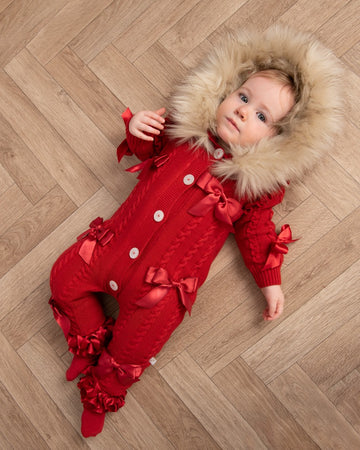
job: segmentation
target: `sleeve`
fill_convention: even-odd
[[[134,155],[142,161],[144,161],[160,153],[165,144],[165,137],[163,132],[160,133],[160,135],[154,135],[154,141],[146,141],[137,137],[132,135],[129,130],[129,125],[131,118],[134,116],[128,107],[123,113],[122,116],[126,129],[126,139],[123,141],[121,143],[117,149],[117,156],[119,163],[124,155]]]
[[[272,207],[281,202],[284,196],[285,190],[281,190],[271,195],[270,194],[263,197],[258,201],[243,205],[244,213],[238,221],[234,224],[236,241],[246,265],[252,274],[257,284],[260,288],[267,286],[281,284],[281,266],[283,262],[284,253],[288,253],[286,243],[292,242],[291,235],[291,231],[288,225],[283,226],[281,233],[278,235],[275,230],[275,226],[272,221],[273,213]]]

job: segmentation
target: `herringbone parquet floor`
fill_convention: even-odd
[[[0,0],[0,278],[0,449],[242,449],[335,449],[354,450],[360,448],[360,183],[360,101],[360,0]],[[191,319],[187,317],[158,357],[157,361],[129,391],[126,407],[108,417],[101,436],[84,440],[80,433],[81,406],[76,382],[68,383],[63,376],[70,359],[61,330],[57,327],[47,303],[49,296],[48,275],[55,258],[98,216],[109,217],[132,190],[136,177],[121,170],[130,164],[116,162],[115,148],[125,135],[120,113],[129,105],[133,111],[163,106],[173,86],[225,30],[254,26],[262,30],[274,23],[286,23],[311,32],[334,51],[346,70],[346,97],[345,128],[323,165],[300,185],[290,187],[283,205],[275,211],[276,224],[291,223],[294,235],[302,237],[289,251],[283,273],[286,307],[282,318],[273,323],[264,323],[260,315],[265,304],[230,238],[212,267],[209,278],[200,291]]]

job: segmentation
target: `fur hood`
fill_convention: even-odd
[[[282,26],[275,26],[262,33],[254,31],[226,35],[200,65],[193,69],[181,85],[177,87],[170,101],[170,116],[173,123],[168,134],[182,142],[190,141],[195,147],[203,146],[209,153],[214,150],[208,136],[208,130],[216,135],[215,117],[217,108],[224,98],[237,89],[254,72],[271,68],[283,70],[292,76],[298,89],[298,101],[291,113],[291,118],[282,133],[269,139],[265,138],[251,147],[232,146],[225,149],[232,154],[232,158],[217,162],[213,169],[214,174],[220,178],[236,180],[237,192],[238,196],[254,199],[266,193],[270,193],[303,176],[330,148],[335,134],[339,132],[341,120],[341,85],[342,71],[334,55],[311,36]]]

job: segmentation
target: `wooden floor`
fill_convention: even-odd
[[[253,449],[360,449],[360,153],[359,149],[360,85],[360,0],[32,0],[0,0],[0,143],[0,449]],[[136,178],[122,170],[133,162],[128,160],[118,166],[114,149],[125,135],[120,113],[129,105],[133,111],[164,106],[173,85],[209,49],[223,31],[253,25],[264,30],[273,23],[285,23],[313,33],[336,53],[346,70],[346,99],[345,130],[322,167],[300,185],[290,187],[284,203],[275,213],[276,224],[290,223],[298,241],[291,246],[283,272],[286,307],[283,317],[274,323],[263,323],[261,316],[264,302],[230,238],[214,263],[208,280],[201,289],[191,319],[187,317],[160,354],[158,360],[128,392],[127,405],[117,413],[108,415],[102,435],[85,440],[80,435],[81,404],[76,382],[66,382],[64,374],[70,360],[63,335],[54,320],[49,307],[49,271],[57,256],[98,216],[109,217],[130,192]],[[106,299],[106,307],[113,310],[112,300]]]

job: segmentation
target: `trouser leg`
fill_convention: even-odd
[[[93,275],[94,267],[85,263],[78,254],[79,244],[76,243],[61,255],[52,268],[50,280],[52,295],[50,302],[55,318],[63,331],[70,350],[75,356],[72,365],[67,374],[67,379],[73,379],[87,367],[90,363],[94,363],[111,336],[111,331],[113,323],[112,319],[106,319],[101,303],[93,291],[100,290],[96,283],[96,279]]]
[[[141,308],[128,303],[121,309],[113,330],[113,336],[107,348],[103,352],[96,366],[90,367],[88,371],[78,384],[81,391],[81,398],[84,405],[84,409],[95,414],[83,417],[83,434],[89,436],[101,431],[102,427],[87,423],[90,417],[95,418],[97,413],[102,425],[105,412],[110,411],[116,411],[124,405],[127,390],[134,382],[138,381],[141,374],[149,364],[149,359],[159,352],[177,326],[182,322],[186,310],[179,301],[177,293],[173,288],[157,305],[150,309]],[[96,430],[91,430],[92,425]]]

